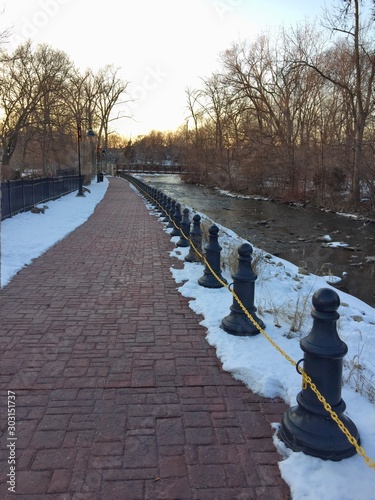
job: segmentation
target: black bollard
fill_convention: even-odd
[[[160,206],[159,205],[160,218],[161,216],[164,220],[165,215],[164,208],[166,204],[166,195],[162,192],[161,191],[159,202]]]
[[[185,258],[185,261],[190,262],[201,262],[202,260],[200,256],[196,253],[195,249],[202,254],[202,232],[200,227],[201,219],[200,215],[196,214],[193,218],[193,227],[190,233],[190,239],[194,246],[190,245],[189,252]]]
[[[151,196],[152,198],[152,189],[148,184],[146,190],[146,195],[149,202],[152,203]]]
[[[228,282],[221,276],[220,259],[220,254],[222,249],[218,243],[218,235],[219,229],[216,225],[212,225],[209,230],[209,241],[205,248],[205,257],[207,261],[217,276],[226,284]],[[198,285],[208,288],[222,288],[223,286],[212,273],[208,266],[206,264],[203,275],[198,281]]]
[[[152,188],[151,193],[151,202],[155,209],[156,208],[157,210],[158,206],[157,202],[158,190],[157,192],[156,188]]]
[[[170,213],[171,205],[171,198],[169,197],[168,196],[166,201],[165,208],[165,216],[163,220],[163,222],[170,222],[169,213]]]
[[[169,211],[169,220],[170,218],[168,225],[167,223],[167,228],[174,228],[174,224],[173,224],[175,212],[176,201],[172,199],[171,202],[171,207]]]
[[[166,214],[166,209],[168,201],[168,198],[166,194],[164,192],[162,200],[162,209],[163,207],[162,214],[164,218]]]
[[[256,307],[254,306],[255,286],[255,282],[257,275],[253,272],[251,264],[253,251],[252,246],[248,243],[244,243],[238,247],[238,268],[232,275],[234,291],[244,306],[261,328],[265,327],[263,321],[258,318],[256,314]],[[249,336],[258,334],[259,330],[251,321],[244,312],[235,298],[233,298],[233,305],[230,307],[231,313],[222,320],[221,327],[228,333],[239,336]]]
[[[343,413],[347,407],[341,396],[343,358],[347,352],[347,345],[338,337],[336,323],[339,316],[337,312],[340,302],[338,294],[330,288],[324,288],[315,292],[312,299],[314,309],[312,310],[313,324],[311,332],[301,340],[300,345],[304,352],[303,365],[304,370],[351,434],[359,442],[359,433],[354,423]],[[287,410],[283,416],[280,429],[280,436],[287,446],[294,451],[301,451],[307,454],[327,460],[338,461],[353,456],[356,450],[327,411],[312,390],[308,383],[297,396],[297,405]]]
[[[157,210],[159,213],[159,217],[163,217],[164,216],[163,205],[164,196],[163,192],[159,191],[158,190],[157,201]]]
[[[176,246],[181,247],[187,247],[189,246],[189,242],[187,238],[189,237],[190,233],[190,225],[191,223],[189,217],[189,210],[190,209],[186,208],[183,210],[183,214],[180,226],[180,230],[181,236],[179,240],[176,244]]]
[[[182,217],[181,212],[181,207],[180,203],[176,203],[175,208],[174,220],[175,224],[173,225],[173,229],[171,233],[169,234],[172,236],[181,236],[180,227]]]

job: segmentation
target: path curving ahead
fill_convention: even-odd
[[[205,329],[199,325],[199,317],[188,307],[188,300],[179,294],[168,268],[182,264],[168,256],[173,245],[157,220],[147,209],[142,198],[122,179],[112,177],[106,194],[89,220],[20,272],[0,293],[1,357],[0,361],[1,405],[1,467],[0,498],[14,498],[14,494],[7,491],[8,457],[7,390],[16,394],[16,497],[28,499],[141,499],[278,500],[291,498],[289,489],[281,479],[277,463],[281,458],[274,449],[270,422],[279,421],[286,407],[282,402],[265,399],[253,394],[241,383],[222,370],[214,349],[205,341]]]

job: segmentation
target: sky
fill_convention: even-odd
[[[326,0],[316,0],[309,2],[297,0],[164,0],[107,0],[103,2],[91,0],[0,0],[3,13],[0,17],[0,29],[10,28],[9,49],[29,39],[37,43],[46,43],[57,49],[65,51],[80,70],[90,67],[95,71],[110,63],[119,69],[119,76],[128,82],[128,103],[118,107],[122,115],[132,116],[114,121],[114,128],[122,135],[129,137],[147,133],[151,130],[174,130],[185,122],[187,115],[185,89],[201,87],[201,79],[210,76],[219,66],[220,53],[230,47],[233,42],[252,38],[268,28],[273,29],[281,25],[291,27],[307,18],[312,20],[321,15]]]
[[[207,331],[206,340],[214,347],[224,369],[254,392],[268,398],[280,397],[290,406],[296,405],[296,396],[301,390],[301,377],[293,366],[261,335],[250,337],[238,337],[227,334],[220,327],[221,319],[229,314],[233,299],[227,288],[209,289],[197,285],[197,280],[202,276],[203,266],[185,262],[182,269],[174,267],[175,258],[183,260],[189,249],[178,247],[171,252],[171,272],[180,293],[190,299],[189,304]],[[261,264],[257,268],[258,277],[255,283],[255,304],[259,316],[266,325],[266,332],[295,362],[303,357],[299,342],[311,329],[311,297],[316,290],[329,287],[329,283],[339,278],[332,276],[326,277],[300,274],[296,266],[287,261],[271,255],[265,259],[262,251],[254,246],[254,255],[261,257]],[[2,222],[1,239],[1,285],[6,286],[20,269],[27,265],[32,265],[32,261],[87,220],[106,193],[109,179],[105,177],[103,183],[92,183],[84,199],[73,193],[45,204],[49,207],[44,214],[22,213]],[[374,396],[375,322],[374,309],[360,300],[334,288],[340,299],[338,333],[349,348],[344,363],[342,397],[346,404],[345,414],[354,422],[360,435],[362,447],[371,459],[375,461],[375,401],[369,402],[368,391]],[[293,500],[374,500],[375,470],[369,468],[360,454],[338,462],[326,461],[290,450],[281,442],[277,434],[278,424],[274,424],[274,444],[282,458],[278,464],[282,476],[291,489]],[[222,262],[236,248],[245,241],[232,231],[201,214],[201,218],[210,224],[214,222],[220,227],[219,242],[222,247]],[[297,313],[296,304],[304,304],[302,329],[296,333],[290,332],[291,318]],[[227,269],[223,269],[223,275],[229,283],[233,281]],[[157,214],[162,230],[169,232],[164,226]],[[148,205],[151,217],[154,213],[152,205]],[[334,243],[334,235],[325,235],[330,238]],[[179,238],[174,236],[171,241],[176,242]]]

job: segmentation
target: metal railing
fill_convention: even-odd
[[[191,171],[192,169],[184,165],[176,164],[162,164],[154,163],[142,164],[135,163],[131,164],[117,164],[117,172],[138,173],[150,173],[173,174],[186,173]]]
[[[68,194],[78,189],[79,180],[79,176],[75,175],[43,178],[22,179],[11,181],[6,181],[1,183],[1,221],[19,213],[30,210],[37,204],[56,199],[63,195]]]

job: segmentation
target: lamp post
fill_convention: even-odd
[[[103,160],[104,157],[106,152],[104,148],[103,150],[98,144],[96,153],[97,155],[97,160],[96,158],[97,164],[97,182],[103,182],[103,170],[102,166]]]
[[[81,122],[77,122],[77,142],[78,164],[79,186],[79,187],[77,195],[82,197],[85,196],[83,192],[83,182],[81,170],[81,154],[80,143],[82,138],[81,127]],[[95,134],[91,127],[89,127],[87,134],[87,136],[91,138],[95,136]]]

